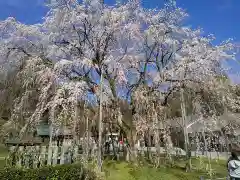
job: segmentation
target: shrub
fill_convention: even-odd
[[[97,178],[96,174],[92,171],[85,168],[80,164],[69,164],[67,165],[48,166],[36,169],[28,169],[10,168],[6,168],[0,171],[0,179],[13,180],[96,180]]]

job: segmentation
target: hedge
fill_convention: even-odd
[[[79,164],[69,164],[67,165],[48,166],[44,167],[35,169],[29,169],[11,168],[7,168],[0,170],[0,179],[5,180],[97,180],[96,175],[93,171],[89,170],[88,170],[81,165]]]

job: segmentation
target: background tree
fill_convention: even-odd
[[[16,73],[20,80],[21,92],[15,102],[11,114],[10,122],[21,123],[19,114],[24,114],[23,132],[30,127],[34,127],[40,120],[45,111],[49,111],[51,124],[59,126],[63,123],[62,119],[67,120],[67,124],[76,131],[76,126],[81,108],[76,105],[80,102],[85,101],[98,109],[99,97],[99,78],[103,76],[103,100],[108,112],[109,119],[108,124],[114,124],[125,131],[130,142],[132,152],[138,139],[145,131],[153,129],[158,137],[160,121],[166,122],[168,116],[180,116],[184,117],[193,112],[196,104],[201,109],[201,113],[210,112],[208,103],[213,99],[218,101],[210,105],[221,109],[220,105],[232,107],[238,106],[233,95],[226,83],[220,83],[218,78],[224,71],[220,65],[222,61],[234,58],[233,45],[228,41],[216,46],[212,45],[213,36],[203,36],[202,30],[187,28],[182,25],[187,15],[183,9],[177,7],[175,1],[170,1],[161,9],[155,10],[142,8],[139,1],[132,1],[114,6],[103,5],[97,0],[84,1],[80,3],[76,1],[60,0],[48,5],[51,7],[43,23],[35,25],[24,25],[11,18],[1,22],[0,27],[1,41],[0,52],[2,64],[14,62],[18,68],[22,62],[24,67]],[[179,103],[179,94],[183,93],[181,105],[182,112],[171,115],[174,108],[172,104],[175,99]],[[164,138],[170,149],[169,134],[166,130]],[[130,105],[124,110],[121,105],[127,101]],[[189,92],[193,96],[187,97],[190,102],[186,105],[186,96]],[[35,96],[34,101],[35,106],[31,106],[31,96]],[[221,100],[224,94],[224,104],[220,103],[219,96]],[[122,115],[125,110],[128,114],[127,118]],[[156,145],[159,149],[159,139],[156,139]],[[115,116],[124,117],[121,121]]]

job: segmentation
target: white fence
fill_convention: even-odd
[[[72,163],[83,158],[82,151],[78,146],[73,147],[69,145],[65,145],[61,146],[24,146],[26,147],[20,146],[18,149],[15,155],[16,156],[11,156],[12,152],[14,151],[16,147],[11,145],[10,149],[9,158],[8,158],[10,165],[19,167],[30,168],[36,168],[47,165],[68,164]]]
[[[205,152],[199,151],[192,151],[191,154],[192,157],[210,157],[212,159],[227,160],[230,156],[231,153],[229,152],[221,152],[211,151],[213,152],[207,151],[203,151]]]
[[[72,146],[71,144],[65,144],[61,146],[54,145],[52,146],[19,146],[16,153],[14,157],[10,155],[15,151],[16,146],[11,146],[8,161],[11,166],[14,166],[28,168],[35,168],[47,165],[68,164],[86,159],[87,153],[89,158],[94,158],[97,154],[97,149],[96,145],[89,147],[89,152],[84,152],[80,145],[76,146]],[[198,152],[193,152],[192,150],[191,155],[193,157],[209,157],[212,159],[228,159],[228,152],[221,153],[215,152],[204,152],[206,153]],[[143,148],[138,147],[138,153],[141,154],[148,151],[154,154],[156,153],[156,147],[141,147]],[[183,156],[187,154],[185,151],[179,148],[174,148],[167,152],[173,155],[179,155]],[[119,157],[123,156],[123,147],[115,146],[116,155]],[[103,152],[109,155],[113,155],[113,148],[111,145],[107,152],[103,150]],[[165,148],[160,148],[160,153],[165,155],[166,151]]]

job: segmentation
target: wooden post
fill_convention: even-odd
[[[160,164],[160,143],[159,145],[160,141],[159,140],[160,134],[159,132],[160,126],[156,110],[156,108],[154,114],[155,122],[156,126],[155,127],[157,128],[155,134],[155,140],[156,154],[157,158],[156,156],[156,166],[157,168]]]
[[[42,146],[41,148],[39,160],[40,162],[40,166],[44,166],[45,165],[46,155],[46,146]]]
[[[20,146],[18,152],[18,159],[16,165],[18,167],[22,167],[22,163],[23,153],[23,146]]]
[[[50,112],[51,119],[51,123],[49,127],[50,137],[48,151],[48,155],[47,164],[50,165],[52,164],[52,149],[53,133],[54,128],[53,124],[54,126],[55,116],[55,106],[53,106],[53,110],[52,108]]]
[[[186,107],[184,95],[184,90],[182,86],[180,92],[181,93],[180,100],[181,98],[181,103],[182,119],[182,123],[184,135],[185,145],[186,157],[188,161],[187,167],[185,167],[191,169],[191,158],[189,156],[190,151],[189,146],[189,141],[187,129],[187,124],[186,119],[187,121],[186,117],[187,119]]]
[[[30,149],[31,147],[30,146],[26,146],[26,150],[24,151],[26,151],[25,162],[25,168],[29,168],[30,166]]]
[[[87,115],[86,120],[86,125],[87,139],[86,150],[87,162],[89,159],[89,120]]]
[[[53,142],[52,151],[53,149],[52,163],[52,165],[56,165],[57,164],[58,156],[58,149],[59,149],[56,142]]]
[[[39,159],[40,153],[40,147],[38,146],[36,146],[35,149],[33,163],[33,168],[38,168]]]
[[[100,101],[99,116],[99,131],[98,146],[98,166],[100,173],[102,170],[102,108],[103,92],[103,71],[101,71],[100,84]]]
[[[65,148],[66,148],[65,144],[62,144],[61,149],[60,163],[60,164],[64,164],[65,160]]]
[[[36,160],[35,161],[36,157],[36,153],[35,146],[29,146],[29,153],[28,151],[29,157],[29,168],[33,168],[34,166],[34,164]]]
[[[78,95],[76,92],[75,103],[75,111],[74,120],[73,135],[73,143],[72,150],[74,150],[74,147],[77,146],[77,126],[79,114],[79,109],[78,104],[79,106],[78,99]]]
[[[64,139],[63,142],[61,150],[60,164],[65,164],[67,159],[66,160],[67,154],[66,153],[68,149],[69,145],[66,139]]]
[[[68,164],[71,163],[71,160],[72,157],[71,154],[72,156],[71,151],[73,151],[73,148],[71,148],[75,146],[71,146],[73,145],[71,143],[73,142],[69,140],[68,142],[67,149],[67,155],[66,159]],[[76,145],[76,144],[75,143],[75,145]]]
[[[78,146],[75,146],[74,148],[73,157],[75,163],[78,159]]]
[[[181,88],[181,102],[182,118],[182,123],[184,135],[185,145],[185,150],[187,154],[188,148],[188,134],[187,129],[186,116],[187,118],[185,103],[184,94],[184,90],[185,89]]]
[[[50,137],[48,151],[47,165],[51,165],[52,163],[52,145],[53,131],[53,122],[51,122],[50,129]]]
[[[13,156],[17,154],[12,154],[15,152],[15,148],[17,147],[13,146],[10,146],[9,150],[8,161],[10,164],[10,166],[13,166],[15,162],[14,163],[14,159],[17,159]]]
[[[48,152],[47,156],[48,154],[47,161],[47,165],[52,165],[52,158],[53,148],[52,150],[53,147],[51,142],[48,148]]]

